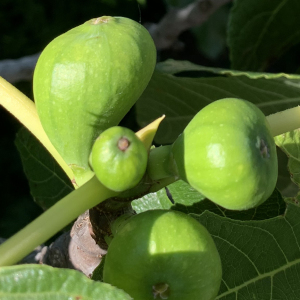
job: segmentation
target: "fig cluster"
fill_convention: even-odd
[[[33,85],[35,102],[42,125],[54,146],[74,172],[76,181],[88,174],[95,175],[106,188],[118,192],[128,191],[138,185],[147,172],[148,150],[132,130],[117,125],[144,91],[153,73],[156,61],[156,50],[151,36],[143,26],[127,18],[103,16],[89,21],[57,37],[43,51],[36,65]],[[227,209],[240,210],[252,208],[264,202],[274,190],[278,172],[276,148],[266,117],[254,104],[241,99],[227,98],[212,102],[196,115],[169,149],[166,167],[172,169],[170,176],[184,180],[213,202]],[[123,289],[137,300],[163,299],[176,300],[213,300],[217,295],[221,282],[222,270],[220,257],[213,239],[204,226],[190,216],[177,211],[153,210],[132,216],[116,228],[105,259],[103,274],[104,281]],[[168,168],[163,174],[170,173]]]

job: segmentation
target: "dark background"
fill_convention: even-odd
[[[52,39],[70,29],[90,19],[104,15],[121,16],[128,17],[144,24],[149,23],[157,23],[165,14],[167,9],[164,0],[148,0],[147,4],[143,6],[139,5],[135,0],[87,0],[83,3],[69,0],[45,0],[41,1],[35,0],[1,0],[0,5],[0,60],[18,58],[40,52]],[[42,212],[32,199],[26,178],[23,172],[20,158],[14,143],[15,135],[21,125],[0,106],[0,168],[1,172],[0,181],[0,237],[9,237]],[[213,17],[211,21],[197,29],[184,32],[178,39],[184,43],[184,48],[180,50],[169,49],[158,53],[158,59],[162,61],[168,58],[187,60],[206,66],[229,68],[230,64],[226,42],[226,25],[231,5],[229,4]],[[300,62],[299,45],[289,50],[281,59],[273,63],[267,71],[276,72],[297,73]],[[14,85],[32,99],[32,82],[19,82]],[[123,125],[130,127],[135,127],[134,118],[134,109],[124,120]]]

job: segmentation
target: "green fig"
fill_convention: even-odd
[[[222,269],[220,257],[214,241],[206,228],[190,216],[178,211],[156,210],[150,210],[129,218],[117,232],[109,245],[103,268],[103,280],[125,291],[136,300],[166,299],[171,300],[213,300],[217,295],[220,287],[222,275]]]
[[[92,149],[90,161],[95,174],[101,183],[108,188],[114,191],[121,192],[132,188],[137,185],[144,175],[147,167],[148,153],[142,141],[136,136],[134,132],[129,129],[119,126],[114,126],[102,132],[95,142]]]
[[[205,196],[217,204],[227,209],[242,210],[253,208],[264,202],[272,193],[276,184],[278,173],[276,146],[266,118],[260,109],[250,102],[239,99],[227,98],[213,102],[205,107],[195,116],[172,146],[172,153],[175,160],[179,177],[187,182]]]
[[[138,99],[150,80],[156,63],[156,49],[153,41],[147,30],[140,24],[127,18],[103,16],[89,21],[64,33],[49,43],[40,56],[34,72],[33,89],[36,106],[43,128],[54,146],[66,162],[74,170],[75,178],[91,172],[88,162],[90,151],[95,140],[103,130],[118,124],[125,115]]]

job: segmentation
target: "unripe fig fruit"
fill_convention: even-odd
[[[76,27],[56,38],[44,49],[36,65],[33,84],[34,97],[38,113],[43,127],[53,144],[66,162],[73,168],[74,172],[79,168],[89,170],[88,160],[93,143],[102,131],[112,126],[117,125],[137,100],[147,85],[153,73],[156,61],[156,51],[154,43],[148,31],[140,24],[127,18],[103,16],[86,22],[80,26]]]
[[[214,242],[207,229],[190,216],[178,211],[156,210],[150,210],[131,217],[116,234],[109,245],[103,269],[103,280],[125,291],[136,300],[166,299],[171,300],[213,300],[217,295],[220,287],[222,272],[220,257]]]
[[[144,175],[147,167],[148,154],[144,145],[134,132],[126,128],[118,126],[114,126],[102,132],[95,142],[92,149],[90,161],[95,174],[101,183],[111,190],[119,192],[127,190],[137,185]]]
[[[205,196],[217,204],[227,209],[238,210],[250,209],[264,202],[272,193],[276,184],[278,171],[276,147],[266,118],[259,108],[247,101],[231,98],[226,98],[214,102],[206,106],[195,116],[175,142],[173,146],[172,152],[177,165],[179,176]]]

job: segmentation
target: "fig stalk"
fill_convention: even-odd
[[[147,171],[148,176],[153,180],[159,180],[165,178],[172,177],[177,174],[176,173],[176,169],[174,160],[171,153],[171,145],[165,145],[167,146],[162,146],[152,149],[149,154],[149,158],[148,162]]]
[[[39,140],[54,158],[64,171],[71,180],[74,178],[73,172],[60,155],[51,143],[42,126],[39,118],[37,112],[34,102],[29,99],[29,98],[16,88],[0,76],[0,104],[16,118]]]
[[[298,106],[283,111],[272,114],[266,117],[270,126],[271,132],[271,133],[274,137],[281,134],[300,128],[300,106]]]
[[[75,190],[62,199],[33,221],[13,236],[0,246],[0,266],[5,266],[15,264],[31,252],[34,248],[47,240],[87,210],[92,208],[110,198],[116,197],[119,193],[111,191],[101,184],[95,176],[94,176],[79,188]],[[143,143],[147,149],[152,140],[161,120],[161,118],[151,123],[136,133],[138,137]],[[173,178],[166,181],[154,184],[152,192],[156,191],[173,182]],[[112,210],[116,210],[113,205],[109,205],[114,201],[107,200],[111,202],[105,207],[111,207]],[[1,93],[1,84],[0,86],[0,95]],[[116,205],[120,205],[119,201]]]
[[[73,191],[54,205],[8,240],[0,246],[0,266],[8,266],[16,263],[27,255],[36,247],[47,240],[75,219],[85,211],[109,198],[117,195],[118,193],[109,190],[98,181],[96,177],[94,177],[78,189]]]

